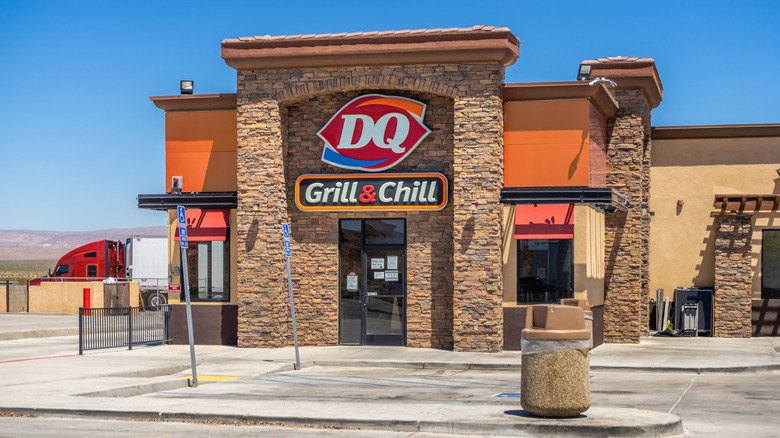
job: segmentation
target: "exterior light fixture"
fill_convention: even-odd
[[[183,94],[193,94],[194,86],[194,81],[192,80],[181,80],[180,83],[180,93]]]
[[[592,71],[592,65],[583,63],[584,64],[580,64],[578,72],[577,79],[579,81],[586,81],[590,79],[591,69]]]
[[[776,173],[777,173],[779,177],[780,175],[780,169],[776,169]]]

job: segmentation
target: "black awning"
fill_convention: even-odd
[[[138,202],[138,207],[142,209],[159,210],[163,210],[176,209],[177,206],[183,206],[187,208],[212,209],[233,209],[237,208],[237,192],[209,192],[207,193],[177,193],[155,194],[139,194],[137,198]]]
[[[575,186],[573,187],[509,187],[501,189],[500,202],[506,204],[585,204],[593,206],[607,212],[628,211],[628,201],[626,197],[615,190],[610,188],[595,188],[583,186]]]

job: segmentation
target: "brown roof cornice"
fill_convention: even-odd
[[[506,84],[503,88],[503,101],[553,100],[589,99],[598,111],[607,119],[614,117],[618,109],[618,104],[605,84],[601,83],[591,86],[586,81],[570,81],[566,82],[553,82]]]
[[[651,133],[651,139],[696,139],[735,138],[758,137],[780,137],[780,124],[737,124],[733,125],[707,125],[685,126],[671,126],[653,127]]]
[[[188,111],[230,110],[235,110],[237,107],[237,96],[234,92],[224,94],[183,95],[161,96],[153,96],[149,98],[157,107],[167,112]]]
[[[591,60],[586,60],[581,63],[592,65],[591,79],[602,77],[612,80],[617,84],[618,88],[626,88],[641,89],[646,97],[651,108],[656,108],[663,99],[663,87],[654,60],[650,58],[624,57],[608,57]]]
[[[476,26],[472,28],[430,29],[378,32],[366,32],[316,35],[272,36],[227,39],[222,42],[222,57],[228,65],[238,70],[334,67],[380,65],[438,64],[454,64],[498,62],[505,66],[513,65],[519,53],[519,41],[509,29],[489,26]]]

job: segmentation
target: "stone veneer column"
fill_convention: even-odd
[[[247,79],[245,74],[239,72],[237,89],[238,129],[237,161],[238,165],[238,203],[237,214],[238,252],[243,254],[238,260],[238,346],[243,347],[248,346],[278,347],[287,345],[287,338],[292,336],[286,323],[290,316],[284,280],[286,276],[285,259],[282,243],[280,224],[287,222],[287,210],[284,159],[283,122],[278,103],[269,91],[259,86],[258,82]]]
[[[725,214],[715,216],[715,274],[714,297],[714,337],[723,337],[747,338],[751,336],[752,272],[751,262],[752,258],[752,232],[751,215],[741,214]]]
[[[646,270],[649,253],[647,243],[647,223],[642,216],[642,204],[646,204],[649,169],[645,161],[645,151],[650,141],[650,106],[641,89],[618,89],[614,93],[620,107],[617,115],[607,128],[610,137],[607,152],[607,187],[615,188],[628,198],[628,211],[606,215],[605,242],[607,262],[605,266],[604,339],[608,342],[639,342],[639,337],[646,327],[647,319],[647,294],[643,292],[642,283],[647,280],[643,275]]]
[[[453,226],[454,244],[453,338],[455,351],[501,351],[503,343],[502,282],[502,261],[501,250],[502,210],[499,202],[503,179],[503,109],[501,91],[504,70],[501,65],[475,65],[468,78],[470,88],[461,88],[455,103],[454,126]]]
[[[647,212],[650,190],[651,110],[659,105],[662,99],[662,86],[653,60],[648,58],[612,57],[584,62],[592,65],[591,78],[603,77],[618,83],[613,93],[619,106],[618,113],[614,119],[608,122],[607,187],[615,189],[628,198],[628,211],[605,215],[605,247],[606,251],[605,270],[604,337],[605,342],[639,342],[640,335],[648,332],[649,272],[649,216]]]
[[[604,337],[606,342],[638,342],[647,320],[647,296],[642,287],[646,270],[649,249],[646,243],[647,224],[642,215],[641,205],[647,202],[647,184],[645,174],[649,174],[649,168],[645,162],[645,149],[649,146],[650,124],[650,107],[641,89],[619,89],[614,93],[620,108],[615,118],[608,127],[609,138],[607,161],[607,186],[616,189],[628,198],[628,211],[607,215],[605,221],[605,246],[606,250],[605,281]]]

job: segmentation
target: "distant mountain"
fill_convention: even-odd
[[[0,230],[0,260],[56,260],[72,249],[90,242],[104,239],[113,240],[124,240],[133,235],[167,235],[167,230],[165,226],[153,226],[122,229],[110,229],[91,231],[46,231],[24,230]]]

